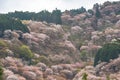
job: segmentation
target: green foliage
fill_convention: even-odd
[[[82,77],[82,80],[87,80],[87,78],[88,74],[84,73]]]
[[[101,18],[101,14],[99,8],[99,4],[97,3],[94,5],[95,9],[95,14],[96,18]]]
[[[81,60],[86,61],[87,61],[88,56],[86,55],[88,54],[85,50],[81,52],[80,55]]]
[[[119,57],[120,51],[120,43],[116,42],[111,42],[113,43],[108,43],[104,45],[103,46],[101,49],[99,49],[95,57],[94,61],[94,65],[95,67],[98,63],[99,65],[99,62],[109,62],[110,59],[114,59]]]
[[[44,56],[40,56],[39,59],[40,62],[47,64],[49,64],[49,62],[48,58]]]
[[[62,24],[61,17],[62,13],[60,9],[59,11],[57,8],[51,12],[47,11],[48,10],[43,10],[37,13],[32,12],[28,12],[18,11],[8,13],[7,16],[17,18],[23,20],[32,20],[41,21],[45,21],[49,23]],[[76,16],[74,15],[80,14],[86,12],[86,9],[83,7],[82,7],[78,9],[74,9],[70,10],[71,17],[72,16]]]
[[[20,11],[16,11],[14,12],[10,12],[9,11],[8,16],[16,18],[23,20],[29,20],[33,18],[35,13],[34,12],[30,12],[26,11],[27,12]]]
[[[116,15],[120,15],[120,10],[116,12]]]
[[[92,15],[94,14],[94,11],[91,9],[89,9],[88,12],[89,13]]]
[[[51,14],[52,18],[52,22],[58,24],[62,24],[61,17],[62,14],[60,9],[59,11],[56,7],[56,9],[52,11],[52,16]]]
[[[49,23],[51,22],[51,13],[50,12],[46,10],[42,10],[42,11],[36,14],[34,19],[38,21],[45,21]]]
[[[40,62],[44,63],[49,66],[50,64],[50,62],[46,56],[40,56],[39,58],[35,58],[33,62],[32,63],[32,64],[36,64]]]
[[[0,67],[0,80],[3,80],[3,70],[1,66]]]
[[[71,16],[76,16],[74,15],[80,14],[86,12],[86,9],[83,7],[82,7],[78,9],[74,9],[70,10]]]
[[[30,62],[33,57],[34,57],[32,52],[28,46],[22,44],[22,43],[14,41],[16,42],[13,44],[9,44],[8,47],[13,53],[14,51],[14,56],[18,58],[20,58],[24,60],[28,60],[26,61],[30,60]]]
[[[46,10],[42,10],[42,11],[36,14],[35,13],[35,18],[34,19],[38,21],[45,21],[49,23],[61,24],[62,23],[61,18],[61,14],[62,14],[60,10],[56,9],[51,12],[53,13],[50,13],[50,12]]]
[[[6,41],[0,40],[0,48],[8,47],[6,46],[8,45],[4,42]]]
[[[43,10],[37,13],[30,12],[26,12],[18,11],[8,13],[7,16],[17,18],[23,20],[32,20],[41,21],[45,21],[49,23],[61,24],[62,23],[61,18],[61,13],[62,15],[61,10],[56,9],[51,12],[47,11],[48,10]]]
[[[110,75],[106,75],[106,79],[109,80],[110,80]]]
[[[18,51],[17,52],[19,53],[16,53],[20,55],[19,56],[23,59],[27,60],[31,60],[33,58],[33,54],[29,47],[25,45],[21,45],[23,46],[20,46]]]
[[[13,41],[11,45],[11,43],[7,43],[8,45],[8,49],[12,51],[14,53],[14,57],[21,58],[24,60],[28,60],[27,61],[32,59],[34,57],[32,52],[28,46],[24,45],[23,44],[23,43],[19,41],[15,41],[14,43]]]
[[[75,71],[75,73],[79,73],[80,72],[82,68],[77,68]]]
[[[17,44],[10,46],[11,50],[14,52],[15,57],[21,58],[23,61],[28,61],[28,64],[32,64],[32,60],[34,57],[34,55],[28,46],[21,44],[23,45],[15,45]],[[11,48],[11,47],[12,47],[13,48]]]
[[[29,32],[28,28],[24,25],[23,26],[22,22],[18,19],[11,18],[5,15],[0,14],[0,29],[1,35],[0,36],[2,36],[3,32],[8,29],[13,30],[20,30],[24,32]]]
[[[4,58],[8,56],[8,51],[7,53],[6,49],[0,49],[0,58]]]
[[[7,56],[8,54],[6,50],[7,46],[8,47],[6,43],[4,42],[6,41],[0,40],[0,58],[3,58]]]
[[[83,38],[82,33],[77,33],[79,34],[73,34],[68,37],[69,40],[73,42],[74,42],[75,47],[78,49],[82,46],[83,42]]]

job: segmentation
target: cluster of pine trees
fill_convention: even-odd
[[[26,11],[28,12],[19,11],[11,12],[7,14],[10,18],[11,17],[17,18],[23,20],[30,20],[41,21],[45,21],[49,23],[62,24],[61,17],[62,13],[60,9],[59,11],[57,8],[51,12],[47,11],[48,10],[43,10],[37,13],[33,12],[30,12]]]
[[[9,12],[7,15],[7,16],[17,18],[21,20],[29,20],[42,21],[46,21],[48,23],[62,24],[62,22],[61,18],[62,14],[61,10],[60,10],[56,8],[56,9],[51,12],[47,11],[48,10],[43,10],[37,13],[33,12],[29,12],[27,11],[25,12],[21,11]],[[86,9],[83,7],[82,7],[78,9],[73,9],[69,11],[71,16],[76,16],[74,15],[80,14],[86,12]]]
[[[20,20],[15,18],[11,18],[4,14],[0,14],[0,36],[2,36],[4,31],[8,29],[13,30],[21,30],[23,32],[29,32],[28,28],[26,27],[28,26],[23,25],[21,21]]]

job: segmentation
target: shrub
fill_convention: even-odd
[[[8,45],[4,42],[6,41],[0,40],[0,58],[3,58],[7,56],[8,54],[6,50],[7,46]]]
[[[7,46],[7,44],[2,40],[0,40],[0,48],[3,48]]]
[[[47,57],[43,56],[40,56],[39,59],[39,61],[46,64],[46,65],[49,64],[50,64],[50,63]]]
[[[3,80],[3,70],[1,66],[0,67],[0,80]]]
[[[106,79],[109,80],[110,80],[110,75],[106,75]]]
[[[50,66],[50,62],[47,57],[43,56],[38,57],[40,58],[35,58],[33,62],[32,63],[32,64],[36,64],[40,62],[41,62],[49,66]]]
[[[103,44],[103,48],[99,49],[95,57],[94,61],[94,65],[95,67],[98,63],[99,65],[99,62],[109,62],[110,59],[114,59],[119,57],[120,51],[120,44],[117,42],[111,42],[113,43],[108,43],[104,45]]]
[[[99,9],[100,5],[97,3],[94,5],[95,9],[95,17],[97,18],[101,18],[102,17],[101,13]]]
[[[87,80],[87,78],[88,74],[84,73],[82,77],[82,80]]]
[[[33,54],[29,47],[25,45],[22,45],[19,49],[18,53],[20,57],[26,60],[31,60],[33,58]]]
[[[10,44],[8,45],[10,50],[14,52],[15,57],[22,58],[24,60],[30,60],[31,62],[31,60],[34,56],[32,52],[28,46],[24,45],[23,44],[18,42],[19,43]]]
[[[81,60],[86,61],[87,61],[88,56],[86,55],[88,54],[87,51],[85,51],[85,50],[81,52],[80,55]]]
[[[8,51],[7,53],[6,49],[1,49],[0,52],[0,58],[4,58],[8,56]]]

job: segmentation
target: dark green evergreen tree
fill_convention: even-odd
[[[0,34],[1,32],[0,36],[2,36],[3,32],[8,29],[13,30],[21,30],[23,32],[29,32],[28,28],[26,27],[28,26],[23,25],[21,21],[19,19],[11,18],[5,15],[0,14]]]
[[[39,21],[45,21],[49,23],[52,22],[51,19],[51,13],[49,11],[45,10],[42,11],[36,14],[37,16],[35,19]]]
[[[33,18],[35,14],[34,12],[30,12],[26,11],[27,12],[20,11],[17,11],[13,12],[9,12],[7,15],[10,17],[19,18],[17,19],[26,20],[33,20],[35,18]]]
[[[94,15],[94,11],[91,9],[89,9],[88,12],[89,13],[92,15]]]
[[[51,14],[52,20],[52,22],[58,24],[62,24],[61,16],[62,14],[60,9],[59,11],[56,7],[56,9],[52,11],[52,16]]]
[[[95,17],[97,18],[101,18],[102,17],[101,13],[99,9],[99,4],[97,2],[94,6],[95,10]]]
[[[70,10],[71,17],[72,16],[76,16],[74,15],[80,14],[86,12],[86,9],[83,7],[82,7],[78,9],[74,9]]]
[[[120,43],[118,42],[111,42],[113,43],[108,43],[104,45],[103,46],[101,49],[99,49],[95,57],[94,62],[94,66],[97,66],[95,65],[99,64],[99,62],[108,62],[111,60],[109,59],[114,59],[119,57],[120,51]]]

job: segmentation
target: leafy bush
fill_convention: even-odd
[[[0,58],[4,58],[8,56],[8,51],[7,53],[6,49],[1,49],[0,52]]]
[[[0,67],[0,80],[3,80],[3,70],[1,66]]]
[[[108,43],[104,45],[103,44],[103,48],[99,49],[95,57],[94,61],[94,65],[95,67],[98,63],[99,65],[99,62],[109,62],[110,59],[114,59],[119,57],[120,51],[120,44],[116,42],[111,42],[113,43]]]
[[[23,44],[23,43],[16,42],[12,44],[7,45],[9,46],[8,47],[13,53],[14,51],[14,56],[18,58],[22,58],[24,60],[28,60],[26,61],[30,60],[30,62],[33,57],[34,59],[34,56],[32,52],[29,47]]]
[[[87,80],[87,78],[88,74],[84,73],[82,77],[82,80]]]
[[[70,36],[69,35],[68,39],[73,42],[74,42],[75,47],[78,49],[82,46],[83,42],[82,38],[80,37],[84,37],[80,34],[75,34]]]
[[[27,60],[31,60],[33,58],[33,54],[29,47],[25,45],[24,45],[20,46],[20,47],[18,51],[19,56],[24,59]]]
[[[0,48],[8,47],[6,46],[8,45],[4,42],[6,41],[0,40]]]
[[[83,50],[85,51],[83,51],[80,53],[80,57],[82,61],[87,61],[88,56],[86,55],[88,54],[87,51]]]
[[[19,58],[20,58],[24,61],[28,61],[28,64],[31,64],[32,59],[34,58],[34,54],[33,53],[28,46],[24,45],[21,43],[16,43],[14,44],[15,43],[7,45],[10,46],[8,48],[14,53],[14,57]],[[6,53],[4,54],[5,56],[9,54],[8,53],[2,50],[2,52]],[[0,51],[1,51],[1,50],[0,49]]]
[[[44,63],[49,66],[50,66],[50,62],[48,58],[45,56],[40,56],[39,58],[35,58],[33,62],[32,63],[32,64],[36,64],[40,62]]]
[[[3,58],[7,56],[8,54],[6,50],[7,48],[7,44],[4,42],[6,41],[0,40],[0,58]]]

